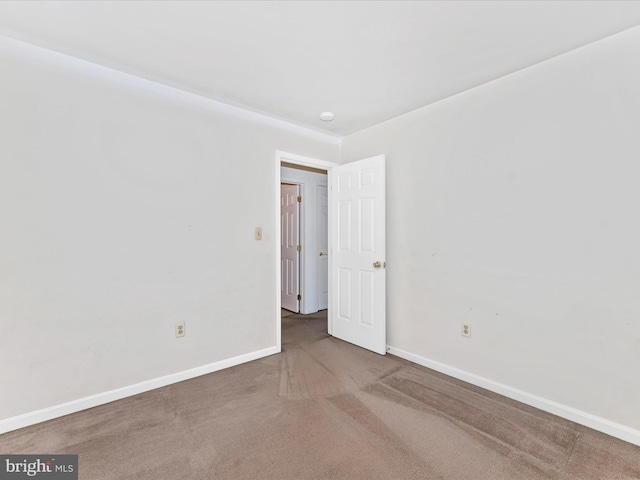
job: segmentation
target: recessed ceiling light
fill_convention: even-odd
[[[335,116],[334,113],[330,112],[324,112],[320,114],[320,119],[323,121],[328,122],[334,120]]]

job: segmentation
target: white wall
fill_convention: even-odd
[[[548,405],[556,404],[636,430],[635,442],[640,441],[640,216],[640,28],[636,28],[361,132],[342,140],[342,163],[381,153],[387,154],[387,179],[388,343],[396,349],[473,378],[484,379],[540,398]],[[472,322],[472,339],[461,337],[461,321]]]
[[[318,260],[319,252],[317,234],[317,185],[327,185],[327,175],[286,167],[281,167],[281,180],[302,185],[302,194],[303,198],[301,219],[303,224],[301,229],[303,250],[302,260],[302,292],[301,313],[306,314],[318,312]]]
[[[281,149],[331,161],[338,160],[338,140],[260,116],[0,37],[0,220],[0,339],[0,420],[262,350],[276,347],[275,249],[277,240],[274,205],[275,151]],[[186,321],[186,338],[174,338],[174,322]],[[254,241],[254,227],[264,228],[264,241]]]

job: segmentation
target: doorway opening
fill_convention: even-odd
[[[276,229],[281,241],[276,243],[277,248],[276,257],[277,261],[276,330],[277,349],[281,351],[282,331],[282,316],[289,316],[298,311],[302,314],[313,314],[329,309],[328,264],[329,247],[328,224],[328,171],[337,164],[325,161],[282,152],[276,152]],[[295,206],[299,209],[297,230],[299,239],[295,242],[296,225],[292,222],[295,218]],[[291,197],[297,189],[296,205],[291,205]],[[291,295],[297,285],[298,291],[295,297]],[[285,200],[283,193],[286,189],[289,200]],[[298,260],[297,270],[294,262]],[[291,302],[296,297],[298,302]],[[327,324],[329,333],[331,328]]]
[[[290,164],[282,164],[281,169],[280,233],[281,247],[281,303],[283,308],[296,313],[311,314],[328,308],[328,178],[326,172],[318,169],[298,168]]]

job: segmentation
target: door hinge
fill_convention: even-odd
[[[297,198],[297,202],[300,203],[302,202],[302,196],[298,196]]]
[[[302,250],[302,246],[300,245],[298,245],[296,249],[297,249],[298,252],[301,252]]]
[[[300,294],[297,295],[297,299],[299,302],[302,298]]]

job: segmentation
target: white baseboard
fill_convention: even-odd
[[[0,421],[0,434],[49,420],[121,399],[193,378],[211,373],[237,365],[278,353],[281,350],[274,346],[269,348],[245,354],[198,367],[142,382],[136,384],[90,396],[5,419]]]
[[[555,402],[505,385],[436,361],[410,353],[388,345],[387,352],[391,354],[439,372],[520,402],[607,434],[633,444],[640,446],[640,431]]]

